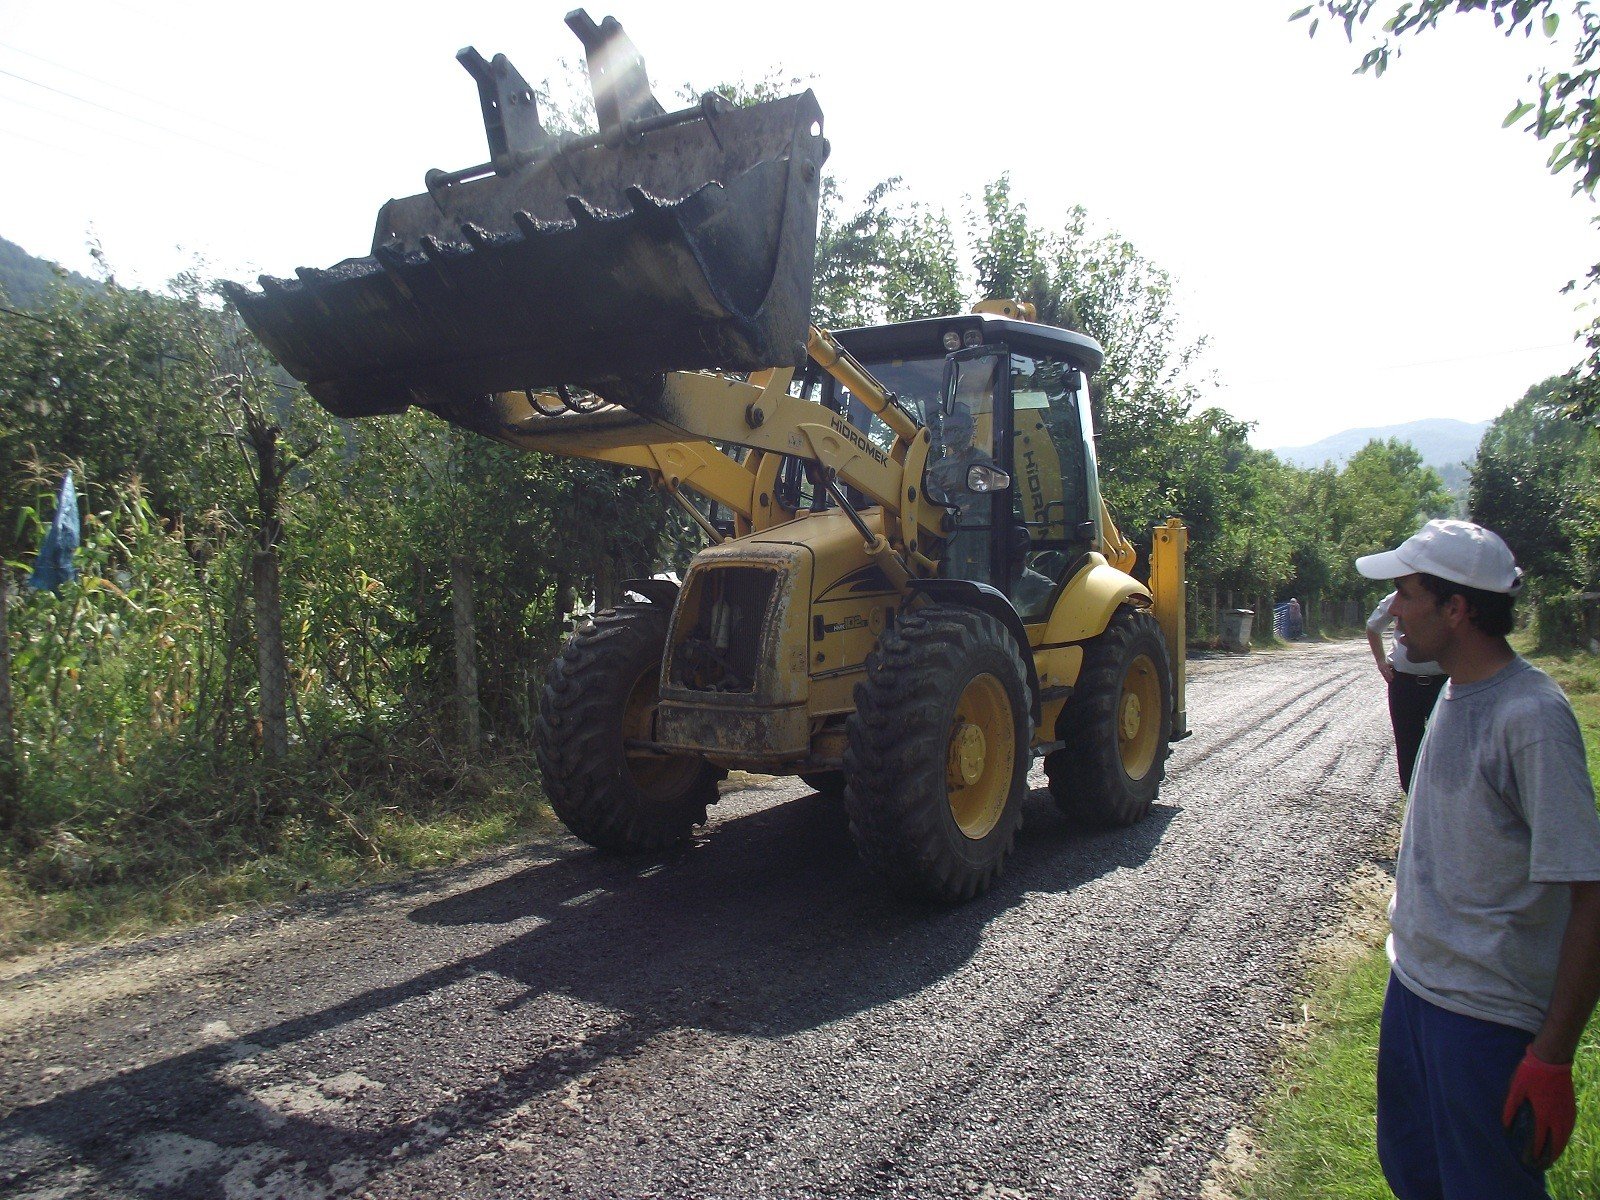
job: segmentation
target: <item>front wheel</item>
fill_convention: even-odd
[[[1122,607],[1113,617],[1106,630],[1087,648],[1077,687],[1065,707],[1057,728],[1065,747],[1046,756],[1044,765],[1051,794],[1066,815],[1091,825],[1131,826],[1148,815],[1163,779],[1172,725],[1172,673],[1165,639],[1156,620],[1147,612]]]
[[[572,636],[547,671],[536,726],[536,753],[552,808],[570,831],[595,847],[623,854],[659,850],[688,838],[694,825],[705,822],[707,805],[717,801],[717,770],[699,758],[659,753],[639,745],[652,740],[660,670],[669,619],[665,609],[648,605],[627,605],[600,613]]]
[[[1021,822],[1032,731],[1026,674],[1019,646],[993,616],[952,606],[931,605],[902,616],[895,629],[886,631],[867,660],[865,680],[855,688],[856,710],[847,723],[845,803],[855,844],[865,861],[905,894],[949,902],[968,899],[986,890],[1000,873]]]

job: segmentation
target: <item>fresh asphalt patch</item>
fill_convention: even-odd
[[[15,1197],[640,1197],[1192,1197],[1257,1094],[1294,1004],[1299,947],[1335,922],[1351,875],[1379,857],[1399,798],[1381,683],[1361,642],[1193,663],[1188,705],[1194,736],[1176,746],[1160,801],[1142,825],[1110,832],[1075,829],[1058,814],[1036,769],[1016,854],[995,890],[962,908],[931,908],[897,901],[854,858],[841,808],[793,780],[757,780],[725,796],[691,847],[651,862],[611,860],[567,839],[385,887],[305,902],[148,941],[11,964],[0,983],[0,1193]]]

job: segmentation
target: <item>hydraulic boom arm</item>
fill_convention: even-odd
[[[606,400],[573,401],[567,394],[504,391],[475,403],[436,408],[447,420],[521,449],[555,453],[641,468],[669,494],[684,485],[732,510],[743,532],[770,527],[795,515],[776,502],[773,484],[783,455],[815,464],[819,486],[830,487],[846,512],[855,515],[838,484],[846,484],[883,509],[885,534],[871,535],[859,523],[870,554],[897,581],[936,573],[927,540],[945,535],[947,510],[924,499],[920,486],[930,447],[930,436],[830,334],[812,326],[807,345],[810,356],[878,416],[895,435],[892,444],[883,447],[819,402],[790,393],[794,372],[785,368],[758,372],[747,379],[696,371],[665,374],[658,387],[628,397],[626,406]],[[719,447],[738,445],[753,451],[742,463]]]

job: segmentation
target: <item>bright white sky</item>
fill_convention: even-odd
[[[1308,41],[1303,24],[1288,25],[1291,0],[1020,1],[1009,6],[820,0],[785,6],[729,0],[616,0],[609,10],[596,0],[591,16],[617,15],[645,57],[657,94],[671,106],[678,86],[784,71],[810,77],[826,115],[833,170],[852,200],[885,175],[903,175],[910,195],[959,215],[987,181],[1007,170],[1035,219],[1054,225],[1077,203],[1176,276],[1188,329],[1208,339],[1206,400],[1256,424],[1260,446],[1300,445],[1346,428],[1438,416],[1487,419],[1575,358],[1576,300],[1557,289],[1600,257],[1587,203],[1542,170],[1546,148],[1500,123],[1540,58],[1564,63],[1565,47],[1500,39],[1483,20],[1452,21],[1414,44],[1383,80],[1350,75],[1359,53],[1335,30]],[[561,17],[577,0],[467,0],[456,5],[279,0],[269,5],[157,0],[0,0],[0,234],[35,254],[87,271],[89,235],[97,235],[120,278],[152,286],[201,257],[215,273],[243,279],[365,254],[380,202],[420,191],[423,171],[482,162],[486,151],[473,83],[452,57],[463,44],[506,54],[535,83],[581,52]]]

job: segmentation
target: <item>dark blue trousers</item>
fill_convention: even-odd
[[[1384,1003],[1379,1043],[1377,1089],[1377,1149],[1384,1175],[1399,1200],[1549,1200],[1542,1174],[1524,1167],[1501,1118],[1510,1081],[1533,1035],[1526,1031],[1450,1012],[1417,997],[1391,974]]]

